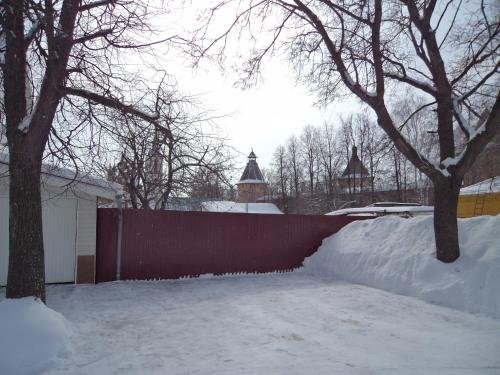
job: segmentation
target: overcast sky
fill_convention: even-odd
[[[261,167],[268,167],[271,162],[273,153],[278,146],[285,143],[288,137],[294,134],[299,135],[302,127],[308,124],[319,125],[326,121],[336,122],[340,113],[346,113],[357,108],[354,100],[346,100],[330,105],[326,108],[320,108],[314,104],[317,98],[303,85],[297,84],[295,76],[287,62],[276,56],[264,65],[262,80],[257,86],[244,90],[233,86],[238,77],[233,70],[228,69],[223,73],[217,65],[204,60],[199,68],[195,70],[191,67],[192,61],[170,50],[161,53],[162,62],[168,72],[174,76],[180,90],[185,94],[198,95],[205,108],[212,110],[214,115],[228,115],[223,118],[217,119],[216,123],[220,126],[221,130],[229,139],[229,144],[240,153],[238,162],[243,169],[247,157],[252,147],[259,158],[258,162]],[[181,34],[189,29],[189,25],[193,25],[201,8],[208,6],[209,0],[190,5],[183,2],[183,8],[173,9],[171,15],[175,20],[175,25],[183,25],[183,30],[177,30]],[[229,11],[216,18],[215,25],[220,31],[233,21],[234,13]],[[244,41],[237,41],[239,51],[234,54],[246,53]],[[226,61],[229,67],[239,62],[230,58]],[[163,24],[172,25],[171,21]]]
[[[315,99],[306,88],[295,83],[294,75],[285,63],[276,58],[265,67],[263,82],[250,89],[243,90],[233,87],[235,77],[225,77],[217,68],[193,70],[180,58],[177,63],[174,74],[180,89],[191,94],[199,94],[201,100],[206,108],[213,110],[215,115],[228,115],[216,120],[222,131],[229,139],[229,144],[243,155],[239,158],[239,163],[246,163],[246,157],[252,147],[259,158],[258,161],[261,167],[267,167],[271,161],[273,153],[278,145],[284,144],[287,138],[293,134],[299,134],[303,126],[307,124],[319,125],[326,121],[336,122],[338,114],[353,109],[353,102],[345,101],[330,105],[326,108],[319,108],[314,105]]]

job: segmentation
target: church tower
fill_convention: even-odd
[[[340,187],[345,190],[349,190],[349,192],[353,192],[367,190],[371,187],[371,183],[373,182],[373,178],[367,169],[362,163],[358,155],[357,151],[357,147],[354,145],[352,149],[351,157],[344,171],[339,179]]]
[[[252,150],[248,157],[248,161],[243,173],[237,185],[237,202],[246,203],[252,203],[257,202],[258,199],[268,194],[268,185],[265,181],[258,165],[256,161],[257,157]]]

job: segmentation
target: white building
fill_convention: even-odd
[[[56,168],[44,165],[42,169],[42,201],[43,231],[45,255],[45,274],[47,283],[78,282],[94,282],[95,276],[96,241],[97,205],[98,198],[113,202],[122,192],[121,185],[87,176],[75,176],[74,172],[66,169]],[[9,223],[9,195],[8,154],[0,154],[0,286],[6,285],[8,266],[9,238],[8,232]]]

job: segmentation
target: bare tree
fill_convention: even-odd
[[[288,197],[287,190],[288,192],[287,186],[289,181],[289,177],[287,173],[288,169],[286,155],[286,149],[282,146],[278,146],[274,154],[273,161],[275,171],[275,175],[277,179],[277,182],[279,186],[279,191],[282,198],[286,206],[287,195]]]
[[[337,140],[335,128],[332,124],[325,122],[319,131],[320,134],[318,143],[319,145],[319,159],[321,163],[324,176],[324,180],[326,187],[326,191],[329,201],[333,196],[335,188],[335,181],[341,159],[337,149]]]
[[[46,0],[42,2],[33,0],[3,0],[0,5],[0,14],[1,64],[3,76],[3,95],[6,129],[10,159],[10,181],[9,266],[6,297],[14,298],[32,295],[45,300],[44,273],[44,259],[40,189],[40,174],[43,154],[50,137],[58,137],[53,125],[56,116],[67,116],[74,112],[76,118],[85,112],[85,121],[71,124],[73,129],[98,119],[94,112],[94,108],[103,108],[107,111],[115,111],[139,118],[157,128],[166,130],[161,123],[156,106],[156,91],[148,89],[136,75],[128,74],[120,50],[145,52],[155,42],[155,31],[150,26],[149,20],[160,12],[157,8],[150,8],[147,1],[111,0]]]
[[[301,153],[306,174],[308,177],[308,188],[310,196],[314,195],[315,189],[315,182],[317,178],[318,170],[317,166],[318,156],[318,130],[311,125],[306,125],[302,130],[300,138]]]
[[[211,124],[212,119],[204,112],[196,113],[197,105],[191,98],[183,98],[175,99],[175,93],[168,93],[163,100],[165,106],[158,106],[159,115],[166,130],[151,127],[148,123],[135,118],[124,118],[121,122],[118,118],[110,130],[110,134],[121,151],[120,162],[110,169],[110,179],[123,184],[133,208],[156,209],[165,209],[171,196],[185,195],[193,192],[193,187],[200,189],[205,181],[213,186],[214,178],[219,188],[230,185],[227,175],[232,169],[232,156],[226,141],[219,133],[217,127]]]
[[[457,217],[457,200],[463,177],[476,158],[500,127],[500,98],[496,76],[499,65],[498,56],[498,37],[500,28],[494,3],[438,2],[434,0],[401,0],[397,1],[365,0],[340,1],[332,0],[255,0],[243,10],[238,9],[236,20],[210,46],[226,40],[231,31],[239,27],[251,31],[255,19],[260,19],[264,29],[270,30],[270,38],[260,33],[243,72],[251,79],[257,75],[264,57],[282,48],[287,50],[299,76],[328,101],[340,90],[346,89],[370,107],[376,115],[378,124],[402,154],[434,183],[434,223],[437,258],[444,262],[454,262],[459,256]],[[434,162],[416,149],[401,132],[388,107],[387,98],[391,91],[398,92],[414,90],[430,98],[426,106],[436,110],[434,125],[439,145],[439,159]],[[219,2],[219,7],[232,1]]]
[[[300,152],[300,146],[298,138],[293,134],[288,140],[286,147],[287,158],[292,177],[291,180],[293,187],[292,191],[295,197],[299,197],[300,193],[301,165],[299,156]]]
[[[371,199],[372,203],[375,201],[375,182],[378,176],[378,173],[384,159],[387,155],[389,151],[390,141],[380,128],[375,126],[367,111],[364,110],[357,114],[357,128],[358,134],[361,134],[359,143],[362,147],[361,152],[361,159],[364,165],[368,167],[370,178]]]
[[[225,199],[230,200],[234,199],[235,192],[231,185],[227,183],[227,177],[225,176],[226,170],[219,172],[213,172],[208,169],[200,168],[196,174],[196,175],[189,187],[188,196],[192,198],[201,199],[223,200]]]

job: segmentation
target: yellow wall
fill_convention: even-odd
[[[458,217],[464,218],[482,215],[495,215],[500,214],[500,193],[491,193],[489,194],[467,195],[463,195],[459,196],[458,207]],[[484,196],[484,203],[483,208],[484,209],[480,210],[481,205],[481,201]],[[476,214],[474,213],[476,205],[477,201],[478,210],[476,210]]]

